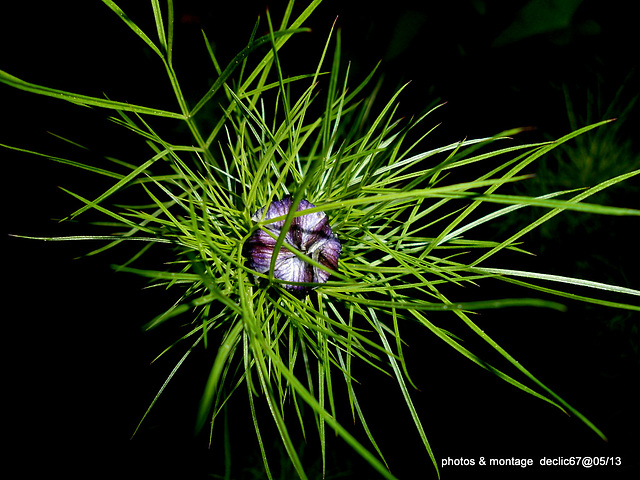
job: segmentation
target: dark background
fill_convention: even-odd
[[[88,196],[110,182],[43,159],[4,149],[0,151],[6,195],[3,212],[3,251],[7,260],[4,296],[5,436],[24,479],[56,474],[71,478],[202,478],[224,472],[221,442],[208,451],[205,438],[192,436],[194,412],[214,352],[196,354],[171,384],[135,438],[129,439],[144,411],[181,353],[176,351],[150,366],[151,360],[177,336],[173,329],[144,334],[140,327],[171,303],[171,295],[147,289],[143,279],[113,272],[109,265],[126,259],[126,252],[76,259],[93,248],[87,244],[27,241],[7,234],[51,236],[83,232],[83,225],[56,222],[78,206],[58,185]],[[429,145],[493,134],[518,125],[537,127],[520,138],[528,142],[562,135],[571,131],[563,88],[570,94],[579,126],[611,116],[621,117],[607,136],[587,138],[611,144],[598,152],[596,160],[607,166],[586,179],[592,184],[638,167],[637,109],[625,110],[638,94],[637,70],[638,33],[631,1],[498,1],[414,2],[400,0],[373,7],[371,2],[326,1],[308,21],[314,32],[292,40],[282,56],[289,74],[304,73],[312,69],[335,17],[343,34],[343,58],[352,61],[353,85],[379,62],[384,81],[381,98],[386,98],[400,85],[412,80],[401,98],[401,114],[415,117],[438,102],[447,101],[428,125],[443,122]],[[409,368],[420,390],[413,395],[437,458],[531,458],[599,455],[621,457],[623,467],[492,469],[491,477],[639,478],[638,315],[568,302],[569,312],[507,310],[480,314],[478,323],[529,370],[600,427],[610,439],[606,444],[576,419],[501,382],[465,360],[418,327],[407,325]],[[110,10],[98,1],[72,6],[43,2],[11,2],[0,11],[0,68],[20,78],[55,88],[175,110],[161,64]],[[149,155],[134,138],[106,120],[106,113],[0,86],[1,143],[98,164],[106,154],[134,162]],[[529,249],[539,254],[529,268],[638,288],[637,219],[569,216],[526,238]],[[203,28],[223,64],[244,46],[257,15],[263,14],[267,2],[205,2],[176,0],[175,64],[188,97],[196,99],[214,78],[200,36]],[[398,478],[433,478],[433,470],[392,381],[363,372],[361,398],[377,438]],[[245,397],[240,394],[230,414],[233,453],[232,478],[260,478],[260,462]],[[329,440],[329,476],[343,471],[345,478],[378,478],[339,441]],[[579,187],[580,163],[573,170],[545,169],[524,193],[537,193],[536,188]],[[128,1],[118,4],[155,40],[149,2]],[[637,180],[597,200],[638,209]],[[478,478],[478,467],[444,467],[443,478]],[[482,297],[505,296],[513,292],[486,284]],[[83,152],[46,133],[52,132],[88,146]],[[311,439],[303,460],[312,467],[318,463]],[[467,336],[467,344],[492,359],[487,348]],[[269,8],[277,23],[284,3],[273,1]],[[346,403],[342,409],[344,425],[349,425]],[[279,476],[277,449],[273,469]]]

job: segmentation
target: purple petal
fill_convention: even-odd
[[[341,252],[341,245],[336,237],[333,236],[324,242],[313,256],[314,260],[331,270],[336,270],[337,268],[339,256]],[[330,273],[314,266],[314,282],[323,283],[327,281],[330,275]]]
[[[287,197],[280,201],[273,201],[265,211],[265,207],[260,208],[252,217],[253,221],[257,222],[269,220],[277,217],[286,215],[288,213],[292,203],[290,198]],[[264,225],[270,230],[276,230],[280,231],[284,223],[284,219]]]
[[[265,273],[269,271],[273,250],[273,248],[257,245],[253,245],[250,256],[251,258],[249,267],[254,270],[260,273]]]
[[[313,282],[312,266],[288,251],[283,255],[282,249],[277,258],[274,273],[275,278],[289,282]],[[284,283],[282,286],[289,291],[304,293],[311,288],[305,285],[297,285]]]
[[[287,215],[290,209],[292,202],[290,198],[287,197],[280,201],[273,201],[265,211],[265,207],[260,208],[251,218],[255,222],[267,221],[274,218]],[[284,224],[285,219],[265,224],[264,227],[274,233],[276,237],[278,237]],[[290,232],[287,232],[285,239],[289,244],[293,244]],[[268,236],[268,234],[264,232],[261,234]],[[273,246],[275,246],[275,240],[273,240]]]
[[[294,242],[297,247],[304,251],[311,249],[313,244],[319,241],[322,241],[331,235],[331,231],[326,214],[323,212],[315,212],[295,218],[291,229]]]

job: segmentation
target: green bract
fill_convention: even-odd
[[[426,451],[438,468],[427,437],[428,419],[420,419],[412,401],[409,375],[403,357],[402,323],[417,322],[466,358],[518,388],[580,418],[599,436],[601,431],[521,365],[472,321],[470,311],[507,307],[564,308],[548,297],[556,296],[638,311],[640,307],[560,289],[575,286],[636,296],[639,291],[573,278],[505,268],[499,259],[505,249],[523,253],[522,236],[565,210],[611,215],[640,215],[640,211],[585,203],[591,195],[640,173],[632,171],[581,191],[557,191],[537,197],[510,195],[500,188],[527,178],[524,168],[563,143],[606,122],[584,127],[548,144],[517,145],[509,138],[519,130],[438,147],[430,145],[431,126],[418,133],[434,110],[412,121],[395,118],[401,88],[376,111],[373,94],[366,94],[373,73],[353,87],[348,68],[341,72],[340,33],[330,34],[314,72],[286,78],[278,54],[293,35],[303,31],[304,22],[321,1],[312,1],[295,19],[291,0],[278,29],[267,15],[269,34],[251,40],[226,68],[220,68],[206,37],[205,41],[218,78],[193,106],[187,102],[172,64],[173,18],[171,0],[164,15],[158,0],[151,1],[157,30],[155,38],[142,31],[113,1],[103,0],[157,56],[165,69],[180,110],[170,111],[81,95],[34,84],[0,71],[0,81],[19,89],[113,111],[113,121],[138,135],[148,147],[148,157],[126,159],[110,170],[59,158],[52,159],[110,178],[112,186],[88,199],[69,191],[82,205],[67,217],[71,220],[92,209],[106,218],[104,235],[44,238],[48,240],[96,240],[105,242],[91,253],[102,252],[129,241],[143,246],[120,270],[145,276],[175,292],[175,306],[153,318],[146,327],[155,328],[179,315],[192,321],[172,347],[186,351],[150,405],[150,409],[193,349],[202,347],[211,352],[211,370],[202,398],[197,424],[214,435],[215,420],[234,397],[246,394],[267,476],[272,478],[263,442],[255,401],[266,402],[282,442],[300,478],[307,477],[289,432],[309,426],[300,404],[308,405],[317,429],[324,462],[326,430],[333,430],[385,478],[395,478],[367,424],[352,371],[354,361],[388,372],[397,384]],[[285,234],[298,216],[325,211],[342,245],[338,266],[326,283],[314,284],[309,297],[294,296],[275,273],[275,260],[258,272],[248,266],[244,246],[262,224],[251,219],[257,210],[287,196],[296,206],[305,198],[311,206],[303,211],[285,210],[273,239],[273,251],[286,251],[317,270],[327,266],[285,241]],[[528,207],[544,207],[542,216],[499,242],[474,238],[476,228]],[[439,324],[441,318],[462,323],[499,353],[513,370],[510,374],[484,362]],[[521,285],[528,293],[522,297],[465,301],[466,292],[458,286],[481,284],[486,278]],[[185,124],[191,141],[181,145],[155,131],[157,116]],[[333,385],[344,381],[353,419],[335,409]],[[150,249],[163,249],[169,261],[149,270],[135,267]],[[471,165],[484,166],[484,174],[452,183],[447,176]],[[364,427],[366,439],[357,439],[345,426],[356,420]],[[200,121],[200,112],[215,111],[215,121]],[[547,299],[531,298],[531,292],[544,292]],[[128,193],[138,200],[123,205]]]

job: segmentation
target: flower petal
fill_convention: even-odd
[[[313,282],[313,270],[311,265],[302,259],[297,257],[288,251],[283,255],[282,249],[276,261],[276,266],[274,270],[274,276],[280,280],[288,282]],[[310,288],[309,286],[289,284],[286,283],[281,286],[288,290],[297,293],[306,293]]]
[[[313,244],[327,238],[331,235],[331,231],[326,214],[323,212],[314,212],[309,214],[303,215],[295,218],[291,228],[293,240],[300,249],[304,251],[311,249]],[[299,208],[299,211],[305,209],[315,207],[307,202],[304,208]],[[301,201],[300,207],[303,206]]]
[[[335,236],[330,237],[332,238],[327,239],[313,256],[314,260],[331,270],[337,270],[338,261],[341,250],[341,244]],[[330,273],[314,266],[314,282],[323,283],[327,281],[330,276]]]

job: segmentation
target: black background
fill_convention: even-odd
[[[40,242],[14,238],[7,234],[51,236],[82,232],[83,226],[55,222],[78,206],[58,185],[88,196],[110,182],[40,158],[1,150],[5,196],[3,213],[4,293],[5,437],[9,445],[8,458],[17,460],[21,479],[53,474],[71,478],[202,478],[224,472],[221,442],[208,451],[205,438],[191,434],[197,403],[214,351],[196,354],[172,383],[134,439],[129,438],[150,401],[181,354],[176,351],[150,366],[151,361],[178,334],[170,328],[145,334],[140,327],[170,304],[172,295],[146,289],[143,279],[113,272],[109,265],[126,259],[126,253],[76,259],[93,248],[85,243]],[[432,122],[443,122],[433,142],[489,135],[518,125],[538,128],[522,136],[525,142],[569,132],[562,86],[567,86],[576,105],[586,109],[587,93],[597,91],[606,107],[622,84],[628,100],[638,94],[636,70],[638,34],[629,2],[585,0],[564,28],[497,45],[526,1],[409,2],[401,0],[372,7],[370,2],[325,2],[308,22],[314,29],[283,53],[291,74],[312,70],[323,43],[336,16],[343,35],[343,57],[351,61],[353,79],[361,79],[381,60],[380,73],[384,75],[383,97],[411,79],[401,102],[401,115],[418,115],[438,101],[448,101]],[[503,383],[462,358],[421,329],[407,324],[409,368],[420,391],[413,395],[437,458],[533,458],[595,455],[621,457],[623,466],[587,469],[563,467],[493,468],[491,477],[638,478],[638,315],[568,303],[569,312],[507,310],[480,314],[477,322],[528,369],[600,427],[610,439],[606,444],[578,420]],[[0,11],[0,68],[20,78],[56,88],[169,109],[170,90],[160,63],[111,11],[98,1],[71,6],[44,2],[10,2]],[[110,154],[133,162],[149,153],[106,119],[105,113],[0,86],[1,143],[91,162]],[[533,264],[539,271],[552,271],[639,288],[638,261],[633,234],[639,223],[634,218],[588,219],[588,229],[557,223],[551,238],[532,237],[527,244],[531,250],[544,253]],[[206,32],[223,63],[244,46],[257,15],[264,13],[266,2],[201,2],[176,0],[176,67],[188,95],[197,98],[214,76],[206,60],[200,29]],[[363,384],[360,395],[377,438],[398,478],[434,478],[433,470],[392,381],[362,371]],[[230,414],[233,453],[232,478],[260,478],[256,442],[245,397],[240,394]],[[348,478],[378,478],[339,441],[329,440],[329,476],[342,472]],[[118,3],[154,39],[153,19],[149,2]],[[444,467],[443,478],[476,478],[483,472],[477,467]],[[637,190],[630,189],[613,196],[616,205],[638,208]],[[633,111],[620,130],[623,139],[637,137],[637,111]],[[48,130],[86,145],[90,151],[79,151],[47,134]],[[313,466],[317,459],[312,438],[304,462]],[[269,9],[277,23],[284,2],[272,2]],[[484,298],[508,294],[487,284]],[[471,339],[467,343],[490,357],[484,346]],[[347,405],[342,403],[343,424],[349,425]],[[279,472],[276,450],[274,472]]]

